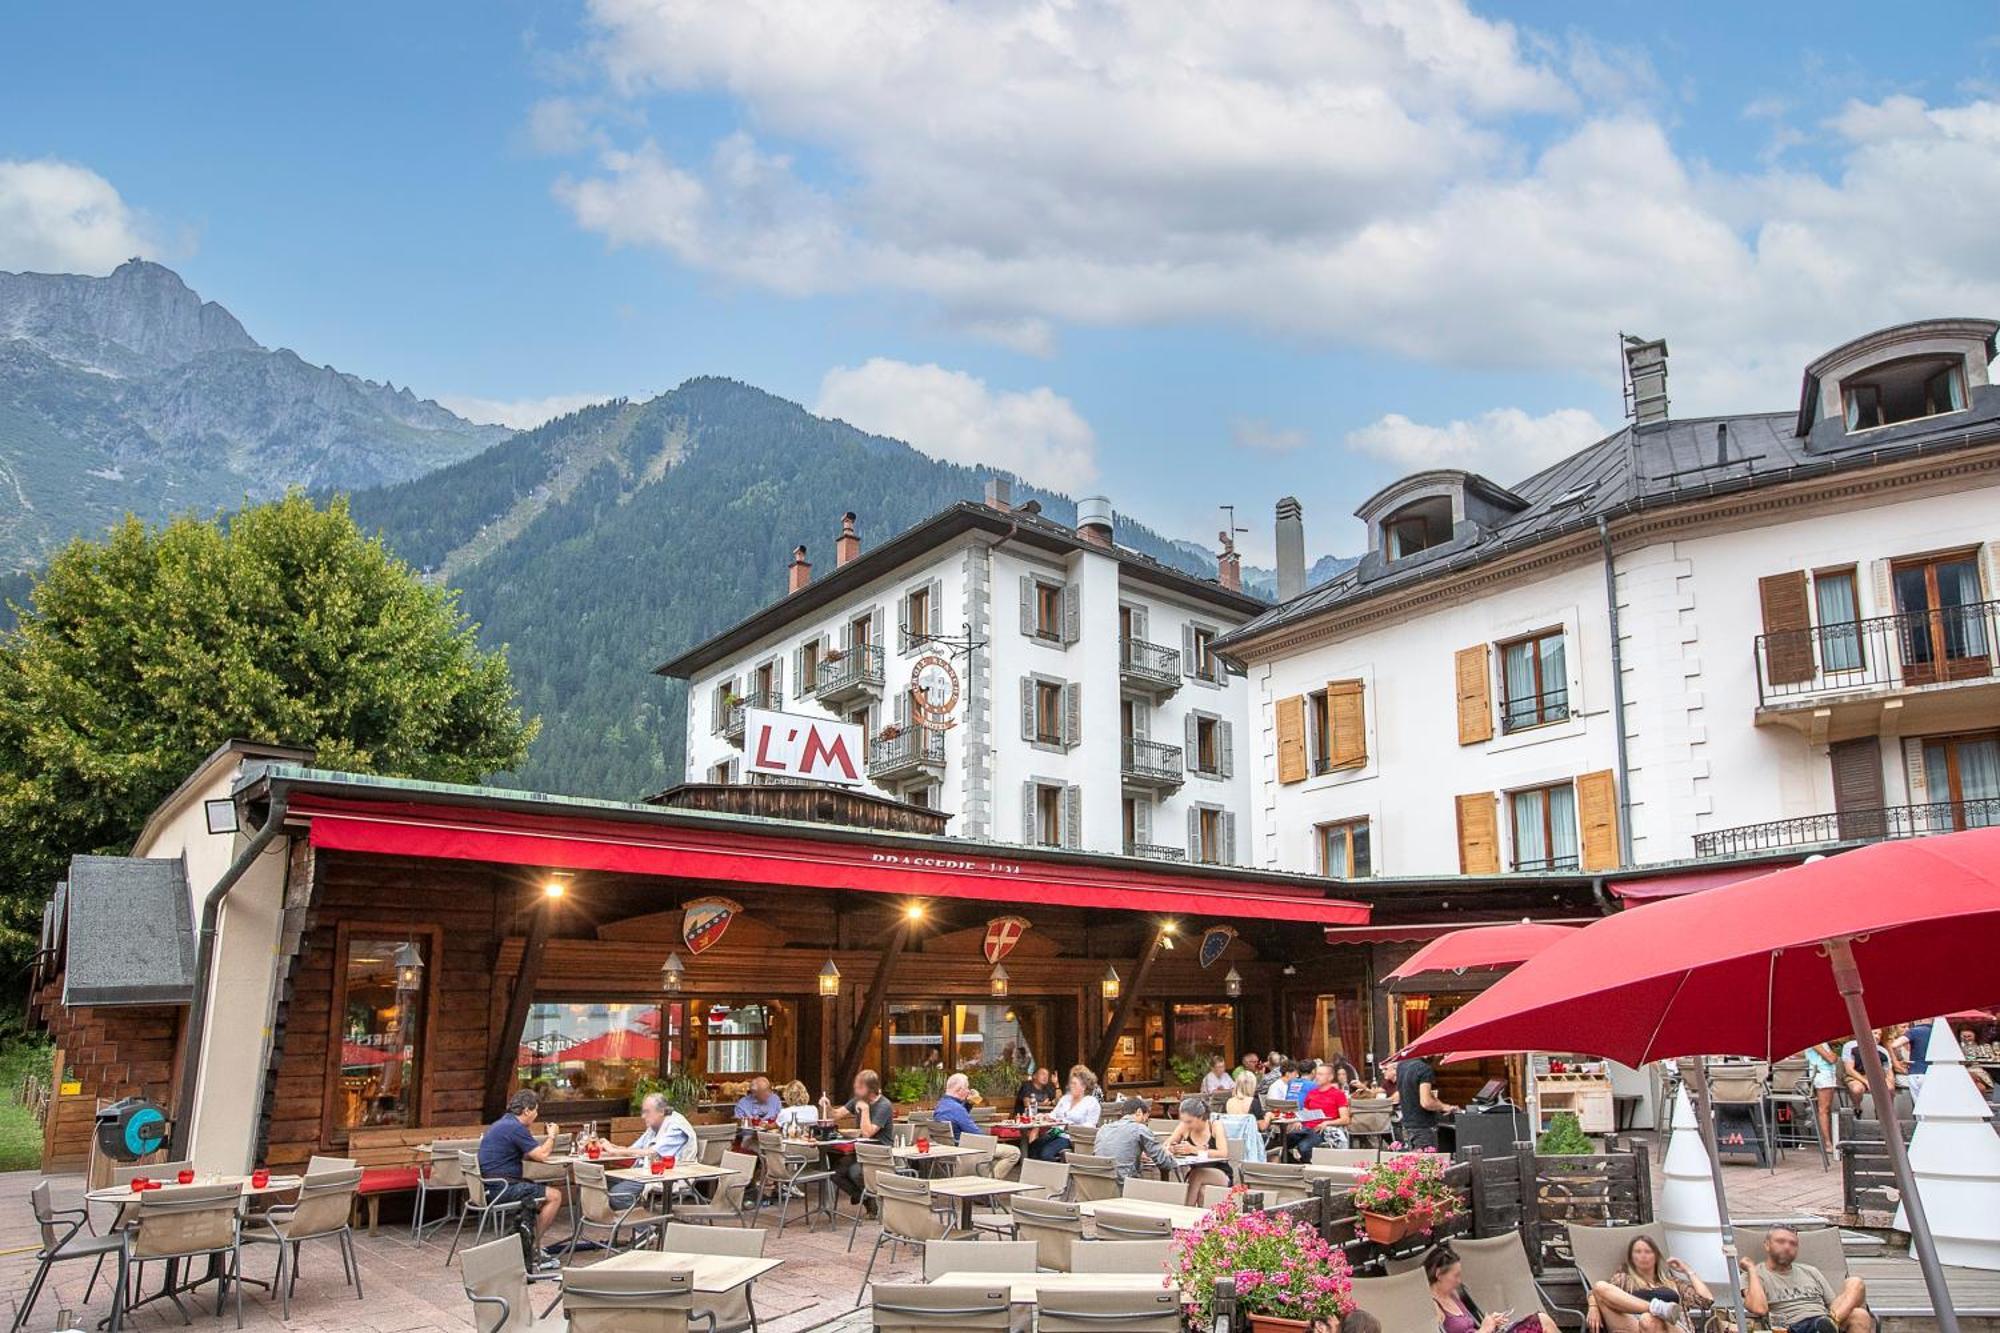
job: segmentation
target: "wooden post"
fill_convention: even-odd
[[[1650,1222],[1654,1220],[1654,1205],[1650,1179],[1650,1150],[1644,1142],[1635,1139],[1630,1141],[1630,1150],[1633,1155],[1637,1202],[1637,1222]]]
[[[1467,1159],[1471,1169],[1471,1176],[1468,1190],[1471,1228],[1470,1234],[1475,1237],[1482,1237],[1489,1234],[1482,1222],[1486,1209],[1484,1171],[1481,1148],[1477,1145],[1468,1145],[1466,1149]]]
[[[1118,1003],[1088,1063],[1088,1067],[1103,1081],[1119,1036],[1124,1030],[1165,937],[1164,931],[1156,929],[1147,946],[1138,959],[1131,976],[1121,987]]]
[[[1233,1277],[1223,1277],[1216,1280],[1213,1304],[1213,1323],[1207,1333],[1231,1333],[1236,1324],[1237,1302]]]
[[[532,915],[508,1005],[489,1063],[483,1110],[486,1121],[496,1120],[504,1110],[517,1061],[517,1055],[533,997],[557,900],[543,898]]]
[[[1331,1181],[1323,1176],[1309,1181],[1310,1192],[1315,1204],[1314,1226],[1322,1240],[1331,1241],[1332,1216]]]
[[[880,959],[869,989],[856,1016],[855,1024],[842,1048],[842,1053],[836,1069],[832,1088],[824,1090],[836,1103],[844,1101],[846,1090],[860,1070],[867,1035],[877,1023],[885,1003],[887,990],[910,933],[910,921],[904,917],[898,923]]]
[[[1520,1180],[1520,1213],[1518,1226],[1532,1266],[1538,1274],[1543,1270],[1543,1256],[1539,1233],[1539,1192],[1535,1148],[1533,1142],[1520,1142],[1515,1144],[1515,1158]]]

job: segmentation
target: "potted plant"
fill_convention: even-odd
[[[1352,1188],[1350,1197],[1362,1216],[1367,1238],[1379,1244],[1393,1244],[1414,1232],[1426,1234],[1463,1213],[1464,1203],[1460,1194],[1445,1182],[1446,1159],[1431,1149],[1388,1156],[1367,1169]]]
[[[1554,1114],[1549,1125],[1537,1139],[1536,1151],[1539,1156],[1569,1156],[1590,1155],[1595,1152],[1595,1145],[1581,1129],[1578,1117],[1573,1113],[1565,1111]]]
[[[1191,1051],[1171,1054],[1167,1062],[1169,1075],[1177,1085],[1190,1091],[1199,1087],[1208,1070],[1210,1057]]]
[[[1223,1278],[1232,1279],[1238,1304],[1254,1333],[1288,1329],[1335,1333],[1340,1318],[1352,1309],[1352,1274],[1343,1252],[1320,1237],[1314,1228],[1286,1214],[1244,1210],[1240,1187],[1192,1228],[1175,1236],[1170,1253],[1169,1280],[1179,1288],[1191,1313],[1191,1327],[1213,1327],[1216,1282]]]
[[[892,722],[881,728],[877,736],[878,741],[887,742],[897,740],[902,736],[904,729],[900,724]]]

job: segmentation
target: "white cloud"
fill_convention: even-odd
[[[1276,427],[1266,420],[1254,418],[1242,418],[1233,423],[1231,434],[1232,443],[1237,447],[1259,452],[1276,453],[1288,453],[1296,451],[1310,442],[1307,432],[1295,427]]]
[[[1023,391],[995,391],[979,378],[932,364],[921,365],[874,357],[858,367],[837,367],[825,374],[813,410],[871,432],[903,440],[924,453],[951,462],[1009,470],[1035,485],[1073,493],[1094,483],[1097,476],[1094,431],[1068,400],[1045,386]]]
[[[0,159],[0,270],[105,274],[130,257],[154,255],[155,247],[145,238],[143,221],[105,178],[82,166],[53,159],[26,160]]]
[[[1560,409],[1535,418],[1518,408],[1497,408],[1469,420],[1455,420],[1442,425],[1425,425],[1400,414],[1390,414],[1347,435],[1348,447],[1389,461],[1410,472],[1430,468],[1455,468],[1476,472],[1504,485],[1519,481],[1610,433],[1592,413],[1581,409]]]
[[[502,425],[518,430],[534,428],[554,418],[609,399],[615,395],[595,394],[569,394],[535,398],[504,400],[465,395],[439,394],[436,401],[449,410],[473,422]]]

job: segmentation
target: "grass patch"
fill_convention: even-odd
[[[50,1070],[51,1049],[45,1042],[25,1038],[0,1047],[0,1171],[34,1170],[40,1165],[43,1142],[42,1128],[28,1107],[17,1099],[23,1079],[31,1072],[47,1079]]]

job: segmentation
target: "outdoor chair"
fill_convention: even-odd
[[[1311,1152],[1310,1165],[1340,1167],[1372,1166],[1380,1156],[1377,1150],[1370,1148],[1355,1148],[1315,1147]]]
[[[1266,1208],[1298,1201],[1308,1197],[1310,1189],[1303,1165],[1282,1163],[1255,1164],[1246,1162],[1237,1168],[1238,1182],[1248,1191],[1261,1194]]]
[[[467,1249],[461,1264],[461,1278],[467,1298],[472,1302],[475,1333],[559,1333],[561,1321],[538,1316],[531,1297],[530,1278],[526,1268],[523,1248],[517,1236],[507,1236]]]
[[[974,1123],[983,1125],[992,1123],[1000,1118],[1000,1108],[990,1105],[979,1105],[969,1108],[969,1113]]]
[[[998,1200],[995,1210],[973,1213],[974,1229],[1014,1237],[1015,1225],[1011,1210],[1013,1202],[1021,1198],[1055,1199],[1061,1196],[1068,1187],[1069,1169],[1065,1163],[1024,1158],[1020,1164],[1019,1179],[1022,1184],[1032,1187],[1010,1197]]]
[[[58,1263],[89,1259],[94,1262],[83,1300],[89,1302],[106,1256],[113,1257],[116,1264],[114,1303],[125,1288],[124,1239],[119,1235],[96,1235],[92,1229],[87,1208],[57,1209],[52,1206],[50,1181],[40,1180],[29,1193],[40,1243],[35,1252],[36,1270],[10,1328],[16,1333],[25,1327],[51,1269]]]
[[[1107,1328],[1117,1328],[1123,1333],[1179,1333],[1183,1327],[1180,1291],[1172,1289],[1152,1290],[1100,1289],[1069,1287],[1039,1292],[1035,1326],[1040,1333],[1094,1333]]]
[[[960,1272],[1005,1273],[1034,1273],[1037,1265],[1037,1247],[1031,1242],[967,1240],[938,1240],[926,1245],[923,1260],[925,1281],[932,1281],[944,1273]]]
[[[1390,1098],[1358,1098],[1350,1101],[1350,1122],[1348,1130],[1350,1143],[1357,1143],[1365,1139],[1377,1147],[1387,1144],[1394,1136],[1393,1120],[1394,1104]]]
[[[1837,1288],[1850,1274],[1840,1227],[1828,1225],[1803,1228],[1798,1231],[1799,1245],[1798,1261],[1818,1268]],[[1733,1232],[1738,1253],[1757,1262],[1763,1262],[1767,1228],[1736,1227]]]
[[[665,1272],[587,1267],[564,1270],[561,1303],[571,1333],[688,1333],[693,1299],[691,1270]]]
[[[997,1137],[988,1134],[966,1133],[960,1136],[957,1146],[978,1151],[981,1155],[958,1158],[954,1174],[973,1174],[992,1176],[995,1172],[995,1151],[1001,1142]]]
[[[275,1206],[242,1230],[244,1244],[269,1244],[277,1246],[277,1262],[271,1287],[281,1300],[281,1319],[289,1320],[289,1300],[297,1284],[301,1246],[309,1240],[332,1239],[340,1246],[345,1280],[354,1287],[357,1300],[364,1299],[350,1222],[363,1169],[357,1167],[308,1174],[301,1183],[296,1204]]]
[[[614,1254],[624,1245],[635,1245],[650,1234],[655,1219],[644,1207],[644,1191],[633,1196],[631,1202],[621,1207],[612,1198],[605,1167],[598,1163],[578,1161],[572,1166],[576,1203],[575,1218],[570,1236],[562,1248],[572,1257],[579,1243],[587,1239],[600,1243]]]
[[[1636,1236],[1646,1235],[1657,1248],[1663,1262],[1669,1256],[1662,1224],[1656,1222],[1609,1226],[1565,1223],[1573,1264],[1581,1274],[1586,1292],[1598,1282],[1608,1281],[1623,1263],[1630,1244]]]
[[[745,1224],[744,1214],[750,1206],[748,1191],[755,1187],[760,1164],[758,1156],[726,1150],[717,1164],[730,1172],[727,1176],[717,1177],[712,1195],[702,1202],[678,1205],[672,1208],[672,1216],[679,1222],[713,1223],[732,1219],[739,1227]]]
[[[360,1164],[358,1159],[320,1155],[310,1155],[304,1174],[310,1176],[321,1175],[332,1172],[356,1169]]]
[[[915,1169],[901,1167],[897,1162],[892,1149],[881,1145],[857,1141],[852,1148],[861,1167],[863,1187],[861,1197],[856,1201],[847,1250],[852,1251],[860,1224],[870,1201],[880,1202],[876,1184],[882,1174],[899,1175],[909,1178],[915,1178]]]
[[[485,1179],[481,1174],[475,1151],[462,1151],[458,1154],[467,1197],[459,1213],[457,1226],[444,1263],[450,1266],[463,1232],[467,1218],[476,1214],[478,1221],[473,1240],[475,1246],[481,1242],[490,1223],[498,1233],[505,1234],[511,1220],[518,1218],[524,1208],[522,1202],[495,1203],[490,1201],[506,1182]]]
[[[1136,1273],[1163,1275],[1170,1257],[1170,1243],[1165,1240],[1100,1240],[1075,1247],[1072,1256],[1072,1271],[1081,1274]]]
[[[921,1258],[926,1246],[933,1241],[974,1238],[977,1232],[958,1227],[936,1214],[929,1182],[894,1175],[879,1175],[875,1185],[881,1217],[881,1228],[867,1266],[857,1299],[866,1291],[876,1262],[884,1245],[891,1246],[892,1259],[898,1246],[914,1247]]]
[[[1133,1177],[1124,1181],[1120,1197],[1177,1205],[1186,1203],[1186,1187],[1178,1180],[1153,1180]]]
[[[796,1154],[775,1134],[759,1133],[759,1156],[762,1167],[762,1181],[778,1211],[778,1233],[782,1235],[788,1219],[789,1203],[795,1199],[802,1203],[804,1221],[811,1233],[814,1212],[824,1213],[833,1225],[838,1225],[828,1193],[833,1187],[834,1173],[830,1168],[814,1166],[814,1158]],[[758,1219],[766,1203],[766,1195],[760,1192],[756,1209]]]
[[[1076,1202],[1095,1202],[1119,1197],[1122,1184],[1115,1163],[1110,1159],[1070,1152],[1065,1159],[1069,1169],[1070,1199]]]
[[[153,1180],[172,1181],[180,1170],[192,1169],[192,1162],[185,1160],[166,1160],[113,1167],[111,1181],[114,1186],[128,1185],[133,1178],[142,1177]]]
[[[228,1256],[226,1282],[218,1283],[216,1315],[220,1315],[226,1293],[234,1292],[238,1328],[242,1326],[240,1185],[233,1184],[193,1185],[146,1192],[139,1197],[131,1228],[124,1234],[128,1272],[136,1264],[142,1276],[145,1263]],[[177,1288],[170,1284],[165,1293],[186,1322],[188,1315]]]
[[[724,1229],[670,1221],[664,1228],[663,1248],[675,1252],[755,1258],[763,1258],[768,1232],[760,1228]],[[705,1325],[705,1333],[739,1333],[757,1328],[757,1319],[752,1298],[752,1284],[746,1283],[725,1293],[710,1295],[695,1293],[690,1321]]]
[[[1066,1127],[1065,1132],[1070,1143],[1072,1152],[1088,1155],[1093,1153],[1098,1130],[1096,1126],[1071,1125]]]
[[[717,1166],[722,1165],[722,1156],[726,1152],[734,1149],[738,1136],[737,1126],[732,1122],[727,1124],[694,1126],[697,1145],[697,1157],[704,1165]]]
[[[1231,1185],[1211,1185],[1203,1188],[1199,1205],[1205,1209],[1212,1209],[1227,1201],[1235,1187]]]
[[[1073,1252],[1085,1232],[1079,1204],[1046,1199],[1018,1197],[1013,1202],[1012,1212],[1016,1223],[1016,1234],[1020,1240],[1036,1243],[1039,1267],[1059,1272],[1070,1272]]]
[[[1771,1111],[1766,1098],[1769,1063],[1761,1061],[1741,1062],[1710,1062],[1708,1069],[1711,1109],[1720,1132],[1724,1107],[1739,1107],[1747,1110],[1757,1135],[1759,1150],[1768,1169],[1775,1172],[1778,1149],[1772,1129]]]
[[[1228,1100],[1234,1095],[1232,1091],[1216,1091],[1205,1094],[1211,1116],[1222,1113],[1226,1108]]]
[[[1772,1066],[1768,1097],[1772,1110],[1775,1138],[1780,1147],[1815,1147],[1821,1157],[1823,1171],[1830,1169],[1831,1159],[1828,1147],[1822,1140],[1814,1092],[1810,1085],[1807,1063],[1801,1056],[1777,1062]],[[1781,1110],[1785,1113],[1784,1118],[1778,1118]]]
[[[1263,1162],[1268,1158],[1264,1134],[1258,1129],[1256,1119],[1247,1113],[1233,1114],[1225,1114],[1215,1117],[1214,1123],[1225,1139],[1229,1160]]]
[[[1097,1207],[1092,1218],[1094,1236],[1101,1241],[1126,1241],[1169,1240],[1173,1234],[1169,1218],[1120,1210],[1113,1206],[1105,1205]]]
[[[1296,1112],[1299,1108],[1299,1104],[1296,1100],[1279,1098],[1266,1098],[1263,1103],[1266,1110],[1272,1114],[1291,1113]]]
[[[459,1196],[466,1190],[464,1175],[459,1153],[476,1151],[480,1142],[475,1138],[437,1140],[433,1143],[427,1168],[419,1174],[412,1220],[412,1239],[420,1245],[425,1237],[430,1197],[435,1194],[444,1196],[445,1212],[434,1225],[441,1226],[452,1219]]]
[[[1355,1278],[1350,1292],[1354,1307],[1374,1316],[1384,1330],[1433,1330],[1439,1326],[1438,1309],[1421,1266],[1382,1278]]]
[[[877,1284],[871,1292],[873,1327],[879,1330],[903,1330],[912,1333],[927,1333],[939,1329],[974,1329],[1003,1333],[1011,1328],[1011,1285],[1003,1279],[978,1286],[931,1286],[912,1284]]]
[[[1520,1234],[1512,1232],[1487,1238],[1458,1237],[1451,1241],[1451,1249],[1461,1258],[1464,1289],[1484,1311],[1512,1310],[1516,1321],[1534,1312],[1570,1316],[1570,1323],[1582,1324],[1585,1311],[1556,1305],[1535,1278]]]

